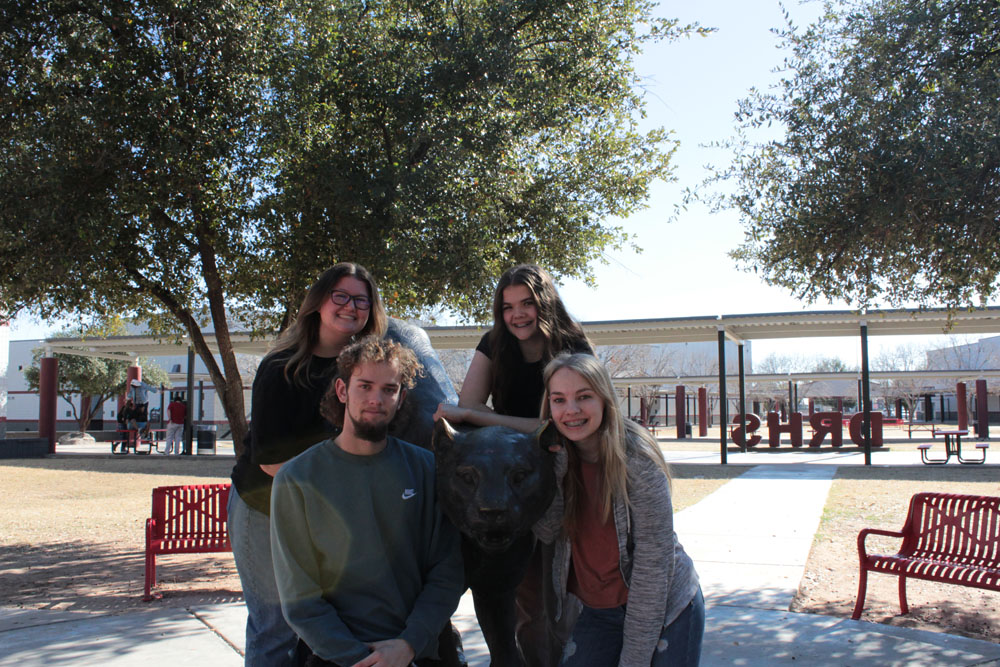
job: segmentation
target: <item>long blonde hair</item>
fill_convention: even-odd
[[[606,522],[611,515],[614,498],[620,498],[629,506],[627,457],[630,452],[638,452],[661,467],[669,482],[670,476],[669,468],[656,441],[646,429],[623,417],[610,375],[605,367],[596,357],[586,354],[563,354],[554,358],[546,367],[544,373],[545,394],[542,406],[542,419],[550,419],[549,390],[550,380],[555,373],[564,368],[575,372],[588,383],[603,403],[602,422],[598,429],[598,461],[601,471],[601,494],[600,503],[603,518]],[[569,457],[570,465],[564,485],[565,508],[564,527],[569,536],[575,532],[581,501],[583,486],[578,474],[576,449],[560,435]]]

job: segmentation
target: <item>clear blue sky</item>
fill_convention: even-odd
[[[667,222],[685,187],[694,186],[705,177],[705,163],[723,164],[728,155],[701,146],[731,136],[736,102],[752,87],[764,88],[779,77],[771,71],[782,62],[783,54],[771,29],[784,26],[782,8],[776,0],[703,0],[699,3],[665,2],[657,9],[661,15],[718,28],[711,36],[650,46],[637,62],[647,90],[648,126],[662,126],[674,131],[681,145],[675,156],[677,183],[655,184],[648,209],[620,222],[644,251],[640,254],[625,250],[608,254],[608,265],[596,265],[597,288],[572,280],[561,287],[562,295],[573,315],[582,320],[600,320],[671,317],[849,308],[845,303],[803,304],[781,289],[767,286],[756,277],[738,270],[727,254],[741,242],[743,233],[735,212],[711,214],[702,206],[693,206],[673,223]],[[753,357],[758,360],[770,353],[798,355],[838,355],[851,365],[860,363],[857,339],[812,339],[755,342]],[[21,318],[13,323],[12,339],[42,337],[54,328]],[[799,4],[792,0],[785,7],[798,25],[805,25],[820,14],[819,2]],[[943,335],[934,340],[892,337],[871,339],[871,352],[903,342],[949,343]]]
[[[728,138],[733,133],[736,104],[752,87],[765,88],[780,77],[772,71],[781,65],[784,55],[771,29],[785,26],[782,8],[776,0],[704,0],[698,3],[661,3],[659,13],[719,29],[708,37],[658,45],[646,51],[637,66],[647,85],[648,124],[673,129],[681,145],[675,156],[677,183],[656,185],[648,209],[621,222],[644,252],[609,252],[609,265],[596,267],[597,289],[572,281],[560,287],[565,302],[579,320],[600,320],[841,309],[850,308],[850,304],[822,302],[809,305],[795,299],[784,289],[766,286],[757,276],[739,271],[727,254],[744,239],[738,216],[733,211],[711,214],[703,206],[693,206],[674,222],[667,222],[684,188],[696,186],[705,176],[704,164],[725,164],[728,154],[702,146]],[[767,341],[753,343],[753,358],[759,360],[771,353],[798,356],[839,356],[852,366],[861,364],[858,339],[838,338]],[[928,337],[879,337],[870,339],[870,354],[901,343],[943,345],[951,343],[947,336]],[[821,14],[818,2],[800,4],[792,0],[785,6],[796,26],[805,26]]]

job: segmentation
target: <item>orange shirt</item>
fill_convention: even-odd
[[[574,594],[589,608],[603,609],[625,605],[628,595],[628,590],[620,572],[618,539],[612,515],[603,521],[600,499],[601,471],[599,464],[580,461],[579,468],[584,490],[575,536],[571,541],[571,565],[567,586],[568,591]]]

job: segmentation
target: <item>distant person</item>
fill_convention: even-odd
[[[309,289],[294,321],[259,365],[252,387],[250,434],[232,473],[234,490],[229,499],[229,532],[248,613],[245,650],[246,667],[278,667],[291,664],[297,637],[282,615],[272,560],[269,518],[273,477],[284,463],[313,445],[330,437],[335,428],[320,414],[319,406],[337,372],[337,355],[355,339],[371,334],[383,336],[388,321],[374,280],[363,266],[344,262],[325,271]]]
[[[590,355],[560,355],[546,366],[543,417],[552,419],[564,448],[556,460],[561,489],[545,517],[535,527],[536,534],[546,542],[556,541],[553,574],[558,599],[565,600],[569,592],[584,605],[564,651],[561,664],[568,667],[665,666],[695,667],[699,664],[705,619],[704,601],[693,563],[678,541],[674,528],[668,468],[656,441],[644,428],[622,417],[618,398],[605,365]]]
[[[126,395],[127,399],[131,399],[134,405],[133,412],[133,419],[136,424],[136,428],[141,431],[145,431],[148,423],[148,395],[150,392],[155,393],[159,393],[155,387],[137,379],[132,379]]]
[[[166,431],[166,442],[165,455],[173,454],[178,455],[182,454],[185,421],[187,410],[185,402],[179,397],[175,396],[167,406],[168,420]],[[173,450],[176,444],[176,451]]]
[[[282,466],[275,478],[271,498],[271,538],[277,584],[284,616],[301,639],[309,665],[361,666],[376,665],[404,667],[438,659],[438,636],[446,626],[466,586],[458,532],[443,515],[436,498],[434,454],[388,435],[388,428],[421,366],[412,351],[395,342],[369,337],[345,349],[338,357],[339,375],[323,407],[328,418],[342,424],[340,435],[317,444]]]
[[[117,427],[116,440],[112,442],[112,453],[116,452],[116,446],[120,446],[122,453],[127,453],[127,445],[129,437],[128,431],[133,428],[132,419],[134,407],[132,400],[128,399],[121,407],[116,418],[117,422]]]

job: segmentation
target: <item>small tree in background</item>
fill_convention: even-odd
[[[70,405],[79,430],[85,432],[105,401],[124,394],[126,390],[128,362],[56,352],[55,357],[58,361],[57,380],[57,394]],[[140,357],[139,364],[143,371],[143,380],[153,386],[167,383],[169,379],[167,372],[156,364]],[[44,354],[44,349],[36,348],[33,353],[32,365],[23,371],[30,389],[37,392],[40,384],[40,360]],[[59,332],[54,337],[76,338],[86,334],[82,330],[76,329]],[[75,396],[89,397],[90,401],[74,401]]]
[[[872,359],[872,369],[880,371],[917,371],[927,369],[927,347],[913,344],[904,344],[891,349],[884,350]],[[908,422],[912,425],[919,399],[925,394],[933,390],[933,385],[926,380],[913,377],[896,377],[881,384],[887,405],[891,400],[901,400],[906,407],[908,414]]]

